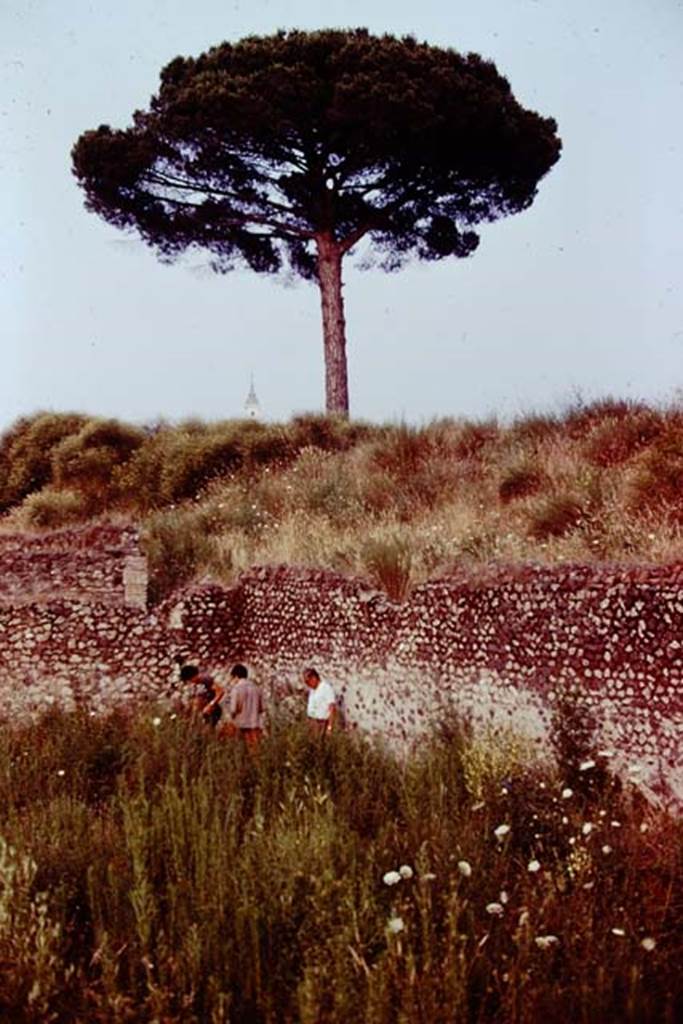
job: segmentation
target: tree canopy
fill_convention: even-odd
[[[357,29],[285,32],[224,43],[195,58],[178,57],[162,70],[160,87],[147,109],[134,112],[131,126],[121,131],[105,125],[83,134],[73,148],[73,170],[85,193],[88,208],[119,228],[132,228],[166,260],[193,248],[208,251],[213,269],[223,273],[242,263],[263,274],[288,269],[320,286],[325,350],[327,411],[347,413],[348,402],[341,264],[344,257],[366,238],[365,255],[386,270],[398,269],[409,258],[432,260],[471,255],[478,243],[475,226],[525,209],[533,202],[539,181],[559,158],[561,146],[555,121],[523,108],[493,64],[477,56]]]

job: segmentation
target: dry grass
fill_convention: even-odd
[[[654,409],[628,402],[608,401],[570,409],[564,416],[529,416],[509,425],[440,420],[422,428],[357,424],[304,415],[283,426],[240,423],[162,425],[141,434],[107,424],[116,441],[134,439],[112,470],[108,494],[102,494],[103,474],[99,476],[98,502],[72,478],[60,488],[65,451],[90,452],[83,439],[99,437],[102,422],[69,417],[20,423],[0,443],[0,455],[18,497],[2,521],[2,529],[52,527],[103,511],[126,516],[142,524],[157,577],[155,587],[158,596],[199,573],[225,579],[254,563],[281,562],[323,567],[369,577],[396,596],[404,596],[413,584],[462,564],[477,565],[492,561],[666,563],[683,558],[683,411],[678,407]],[[57,440],[51,460],[40,459],[36,441],[47,430]],[[29,487],[34,465],[38,467],[34,490]],[[105,455],[111,462],[116,445],[110,444]]]

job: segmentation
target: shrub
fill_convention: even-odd
[[[116,472],[116,487],[119,500],[143,513],[159,508],[167,502],[162,490],[162,475],[168,454],[173,445],[175,432],[172,428],[162,425],[157,429],[148,435],[143,443]]]
[[[529,527],[529,535],[537,540],[544,541],[552,537],[561,537],[573,530],[581,523],[584,517],[584,510],[580,502],[575,497],[559,495],[548,498],[538,506],[530,518]]]
[[[661,514],[674,523],[683,524],[683,425],[677,427],[672,425],[659,439],[657,443],[643,458],[631,487],[630,506],[640,514]]]
[[[399,508],[404,504],[398,491],[394,477],[386,470],[371,471],[360,474],[359,486],[360,498],[364,507],[374,514],[384,513],[390,510]]]
[[[27,529],[54,529],[87,520],[92,515],[92,507],[87,497],[81,492],[66,490],[55,490],[50,488],[29,495],[23,502],[19,511],[19,519]]]
[[[202,568],[208,567],[216,560],[219,550],[215,539],[199,529],[196,513],[190,510],[173,510],[154,514],[148,519],[142,539],[142,544],[149,561],[149,598],[152,603],[157,603],[167,597],[173,590],[196,577]],[[226,556],[223,551],[223,563]]]
[[[244,440],[245,455],[249,468],[253,470],[265,466],[276,464],[286,464],[293,456],[293,447],[287,431],[280,427],[266,427],[259,424],[260,430],[247,433]]]
[[[309,447],[319,448],[325,451],[345,451],[375,434],[378,429],[362,422],[352,422],[344,417],[308,413],[295,415],[292,419],[288,428],[293,448],[299,450]]]
[[[562,422],[553,414],[539,414],[525,416],[512,422],[509,431],[509,438],[512,443],[530,444],[535,445],[559,433],[562,428]]]
[[[399,482],[408,481],[417,473],[434,454],[434,448],[428,431],[415,429],[401,423],[398,427],[393,427],[374,443],[371,460],[375,468],[390,474]]]
[[[571,689],[558,691],[553,704],[550,732],[550,740],[564,780],[572,790],[585,796],[605,791],[611,787],[617,788],[615,780],[610,776],[605,761],[600,758],[597,751],[598,725],[595,712],[580,693]]]
[[[141,429],[122,424],[115,420],[103,420],[95,419],[86,423],[79,432],[64,439],[54,450],[52,460],[55,483],[61,487],[76,489],[94,497],[113,497],[112,480],[116,471],[130,459],[133,454],[144,442],[145,434]]]
[[[213,480],[237,471],[244,463],[244,450],[242,442],[233,430],[220,430],[216,429],[205,433],[175,434],[165,451],[165,458],[162,466],[160,485],[162,498],[167,503],[197,498],[202,489]]]
[[[633,411],[632,416],[621,416],[615,419],[611,419],[595,428],[588,437],[584,449],[585,458],[593,465],[607,467],[618,465],[626,461],[642,449],[650,444],[660,436],[664,428],[663,418],[657,413],[651,410]]]
[[[493,420],[486,422],[476,423],[468,423],[464,425],[455,446],[455,456],[460,459],[475,459],[480,457],[486,449],[495,444],[500,435],[500,429],[497,423]]]
[[[354,521],[362,510],[362,501],[348,462],[340,455],[320,451],[313,447],[302,451],[287,477],[289,487],[293,488],[292,499],[293,504],[311,513],[324,515],[330,522],[345,524]]]
[[[563,417],[563,425],[564,433],[572,439],[582,439],[599,425],[609,421],[617,422],[629,419],[634,416],[648,411],[644,404],[628,400],[622,400],[608,397],[586,404],[580,399],[566,411]]]
[[[482,529],[470,528],[463,533],[458,542],[457,547],[459,556],[479,562],[488,561],[494,557],[497,545],[497,534],[491,529]]]
[[[30,493],[38,491],[53,480],[52,454],[54,449],[67,438],[79,432],[87,421],[86,417],[76,414],[39,413],[34,416],[19,420],[3,437],[0,443],[0,470],[4,469],[4,473],[0,472],[0,510],[19,503]]]
[[[385,435],[372,443],[366,456],[361,461],[361,477],[360,488],[370,508],[379,511],[390,507],[403,522],[415,519],[419,510],[432,508],[445,500],[456,486],[460,472],[447,446],[449,438],[445,425],[440,423],[430,428],[418,430],[403,425],[386,431]]]
[[[541,489],[543,482],[541,474],[536,470],[527,466],[520,466],[509,471],[501,480],[498,490],[499,498],[503,504],[507,504],[514,500],[526,497],[535,494]]]
[[[0,961],[3,965],[2,978],[0,985],[0,1007],[6,1020],[22,1024],[53,1019],[52,1015],[55,996],[65,986],[68,976],[68,968],[61,961],[60,925],[51,919],[46,893],[33,890],[37,866],[29,854],[17,852],[0,834]]]

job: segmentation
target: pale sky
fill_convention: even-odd
[[[564,150],[529,211],[482,228],[480,248],[471,259],[412,265],[396,274],[355,270],[347,259],[345,281],[351,408],[353,417],[421,423],[442,416],[514,415],[561,408],[578,395],[587,400],[607,396],[670,401],[683,383],[683,0],[330,0],[324,5],[305,0],[128,0],[107,4],[84,0],[0,0],[0,341],[0,429],[37,409],[74,410],[136,422],[240,416],[252,374],[266,417],[279,420],[324,406],[320,313],[317,287],[303,283],[289,285],[246,271],[214,276],[196,260],[165,267],[136,236],[127,236],[87,213],[70,167],[70,148],[82,132],[103,123],[122,129],[157,89],[159,70],[176,55],[195,56],[219,42],[286,28],[357,27],[389,32],[492,58],[522,104],[557,120]]]

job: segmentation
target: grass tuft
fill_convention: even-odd
[[[498,490],[499,498],[504,505],[512,501],[536,494],[541,490],[543,483],[541,475],[531,467],[525,466],[520,466],[509,471],[501,481]]]
[[[536,540],[545,541],[551,538],[559,538],[574,530],[581,524],[584,514],[584,510],[580,501],[570,495],[555,495],[544,500],[539,504],[530,518],[529,525],[529,534]]]
[[[385,536],[378,536],[368,539],[363,546],[361,556],[363,564],[373,582],[380,588],[384,590],[389,598],[394,601],[403,601],[407,596],[410,590],[412,558],[410,545],[399,534]]]
[[[683,526],[683,422],[672,427],[658,439],[657,444],[652,447],[643,458],[632,486],[631,507],[640,514],[659,514],[667,520]]]

